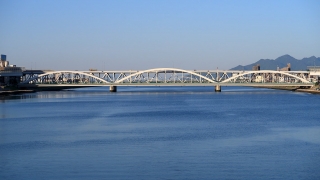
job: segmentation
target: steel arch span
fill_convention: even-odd
[[[136,82],[145,83],[216,83],[218,82],[213,79],[211,79],[207,77],[192,71],[174,68],[154,68],[156,69],[151,69],[140,71],[118,80],[114,83],[122,83],[126,82],[133,83],[133,82],[138,83]],[[162,74],[163,76],[160,75]]]
[[[305,83],[309,84],[311,83],[307,80],[298,76],[285,72],[281,71],[265,70],[261,70],[259,71],[245,71],[242,73],[240,73],[222,81],[221,80],[221,84],[226,83],[251,83],[255,82],[262,83]]]
[[[83,84],[101,84],[106,83],[106,84],[110,83],[103,79],[90,74],[79,71],[52,71],[54,72],[44,73],[46,74],[41,74],[38,76],[33,77],[22,82],[21,84],[70,84],[78,83]]]

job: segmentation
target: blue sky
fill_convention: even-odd
[[[36,69],[73,70],[86,70],[93,68],[100,70],[139,70],[162,67],[171,67],[187,69],[229,69],[238,65],[245,65],[250,64],[260,59],[274,59],[280,56],[287,54],[299,59],[312,56],[320,57],[320,1],[316,0],[263,0],[259,1],[251,0],[208,0],[195,1],[189,0],[109,0],[0,0],[0,22],[1,26],[0,35],[0,53],[6,55],[11,64]]]

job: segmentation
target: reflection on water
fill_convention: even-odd
[[[5,102],[5,100],[15,100],[32,99],[36,98],[39,99],[62,98],[74,98],[80,96],[89,96],[94,95],[98,96],[101,95],[144,95],[153,94],[157,95],[158,94],[205,94],[228,95],[251,94],[265,94],[294,93],[294,92],[275,90],[271,89],[259,88],[232,87],[226,87],[220,92],[214,92],[214,87],[118,87],[118,92],[114,93],[109,91],[109,87],[92,87],[90,88],[82,88],[72,89],[60,91],[45,91],[34,93],[27,93],[23,94],[13,95],[0,96],[0,102]],[[300,95],[305,95],[305,93],[296,93]]]
[[[165,87],[161,88],[149,87],[138,88],[132,87],[120,87],[118,93],[110,93],[108,88],[89,88],[64,91],[41,92],[11,96],[0,103],[0,179],[191,179],[320,179],[320,114],[319,107],[320,99],[313,95],[257,88],[225,87],[221,93],[213,92],[213,87]]]

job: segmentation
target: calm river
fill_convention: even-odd
[[[222,87],[222,93],[215,93],[213,87],[118,87],[118,93],[110,93],[108,87],[79,89],[72,91],[42,92],[0,98],[0,179],[16,180],[23,179],[132,179],[249,179],[320,179],[320,95],[277,90],[242,87]]]

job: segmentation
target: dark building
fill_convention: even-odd
[[[0,86],[13,86],[17,85],[20,81],[22,74],[22,72],[24,68],[20,67],[16,67],[15,65],[9,66],[9,62],[6,59],[6,55],[1,54],[0,67]]]
[[[2,54],[1,55],[1,61],[6,61],[6,55]]]

